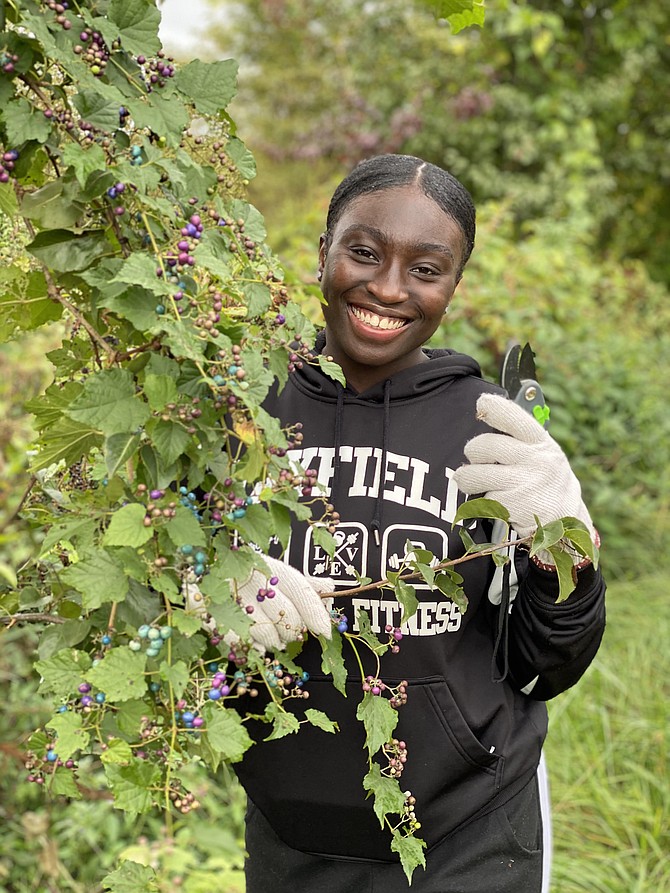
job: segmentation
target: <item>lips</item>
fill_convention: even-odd
[[[373,328],[389,331],[395,331],[404,327],[410,320],[405,318],[392,317],[371,312],[355,305],[350,304],[348,309],[356,319]]]

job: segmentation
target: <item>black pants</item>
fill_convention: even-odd
[[[505,805],[451,835],[427,854],[425,871],[419,867],[413,875],[411,893],[540,893],[542,886],[542,822],[537,782],[535,778]],[[350,862],[302,853],[287,846],[279,839],[257,808],[250,802],[247,814],[247,834],[246,893],[408,893],[408,883],[400,864]]]

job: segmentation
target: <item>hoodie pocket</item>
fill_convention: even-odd
[[[446,680],[440,676],[414,681],[410,684],[408,702],[399,712],[399,723],[395,734],[405,740],[408,750],[407,763],[401,779],[402,790],[411,790],[416,799],[416,813],[422,824],[422,834],[430,848],[485,807],[501,790],[505,758],[496,751],[483,745],[469,726],[455,700]]]

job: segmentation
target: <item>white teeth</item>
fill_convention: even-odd
[[[405,324],[405,320],[392,318],[383,316],[381,317],[376,314],[369,313],[352,305],[351,310],[356,317],[368,325],[386,330],[396,330],[400,328]]]

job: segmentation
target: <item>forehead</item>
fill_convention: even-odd
[[[428,242],[445,245],[453,251],[464,252],[465,238],[460,224],[417,186],[409,185],[378,190],[355,197],[344,208],[333,230],[332,238],[336,239],[354,230],[357,226],[372,227],[385,235],[392,242]]]

